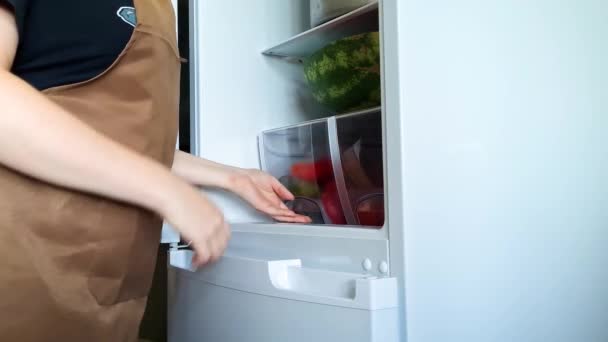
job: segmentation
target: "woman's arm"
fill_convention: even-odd
[[[258,170],[237,168],[217,163],[191,155],[181,151],[177,151],[172,169],[174,173],[191,184],[199,186],[220,188],[235,193],[251,204],[255,208],[279,221],[298,223],[308,223],[312,221],[308,218],[294,213],[283,204],[283,200],[292,200],[294,197],[279,181],[267,174]]]
[[[13,13],[0,3],[0,109],[0,164],[4,166],[43,181],[67,188],[91,193],[131,203],[158,212],[174,225],[192,244],[197,253],[196,265],[218,257],[225,247],[229,234],[228,228],[221,213],[195,189],[172,174],[169,170],[156,162],[128,149],[97,132],[51,101],[39,92],[9,72],[14,59],[18,38]]]
[[[182,151],[177,150],[175,156],[172,168],[173,173],[192,185],[207,187],[218,188],[230,191],[237,175],[240,169],[217,163],[209,160],[203,159]]]
[[[167,172],[159,165],[123,147],[103,136],[81,122],[48,99],[39,92],[9,72],[14,56],[17,44],[17,34],[12,15],[7,9],[0,7],[0,103],[2,107],[0,115],[0,163],[26,174],[58,185],[99,194],[142,205],[150,209],[159,211],[163,206],[163,196],[153,187],[145,187],[142,183],[148,181],[160,181],[164,185],[170,178]]]

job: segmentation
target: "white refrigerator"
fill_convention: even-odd
[[[323,198],[290,204],[316,217],[313,225],[292,225],[273,223],[230,194],[208,190],[231,224],[233,236],[225,256],[217,264],[197,270],[190,269],[191,250],[180,248],[178,235],[164,234],[165,242],[173,244],[169,257],[169,340],[173,342],[203,341],[222,342],[325,341],[372,342],[506,342],[519,341],[608,342],[608,140],[608,43],[608,4],[604,1],[464,1],[380,0],[311,30],[308,0],[190,0],[190,51],[193,153],[208,159],[242,167],[265,169],[279,177],[295,163],[325,156],[331,164],[342,217],[338,220]],[[332,116],[312,99],[302,75],[301,59],[334,39],[377,28],[381,37],[382,106],[344,116]],[[361,162],[363,171],[376,175],[364,192],[355,191],[347,164],[348,154]],[[365,224],[364,210],[380,206],[384,217],[380,224]]]

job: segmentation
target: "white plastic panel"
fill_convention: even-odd
[[[263,295],[215,285],[196,278],[190,272],[172,268],[168,272],[173,273],[175,281],[171,284],[169,302],[169,315],[175,319],[170,320],[168,328],[169,341],[181,342],[208,341],[237,342],[263,342],[276,341],[307,342],[311,341],[328,342],[342,341],[357,342],[396,342],[400,340],[396,334],[397,314],[396,309],[370,310],[363,310]]]
[[[161,235],[161,244],[169,243],[179,243],[181,239],[180,235],[172,226],[165,222],[163,225]]]
[[[363,254],[366,240],[311,236],[305,237],[293,235],[249,233],[236,231],[227,256],[215,264],[198,270],[191,269],[191,251],[184,250],[170,252],[169,341],[251,341],[255,342],[276,341],[337,341],[388,342],[399,341],[397,283],[395,279],[372,277],[362,267],[363,255],[368,256],[374,269],[386,255],[386,241],[377,240],[377,253]],[[303,258],[293,260],[295,255]],[[352,273],[340,272],[345,269]]]
[[[399,26],[399,66],[401,117],[392,116],[394,105],[387,109],[389,184],[402,185],[401,193],[389,191],[389,215],[398,215],[392,208],[394,196],[401,196],[404,227],[404,250],[408,342],[467,341],[471,342],[608,341],[608,247],[608,62],[608,47],[606,43],[608,2],[601,0],[557,1],[450,1],[394,0]],[[391,244],[399,242],[397,231],[391,229]]]
[[[339,235],[340,229],[333,230],[320,228],[305,231],[309,234],[305,235],[300,231],[292,232],[286,227],[278,225],[271,225],[261,226],[252,233],[250,225],[238,225],[233,227],[233,234],[227,253],[235,254],[254,259],[279,260],[299,259],[304,267],[330,271],[362,274],[370,276],[387,276],[380,271],[380,263],[388,261],[388,242],[384,239],[378,239],[374,237],[376,231],[342,228],[350,234]],[[366,259],[370,260],[371,268],[367,270],[363,268],[363,264]],[[267,227],[267,232],[260,232]]]
[[[258,167],[256,139],[258,134],[265,130],[304,121],[310,113],[316,112],[313,108],[314,101],[310,98],[303,82],[301,66],[267,58],[260,52],[272,42],[286,38],[306,30],[308,23],[308,6],[306,0],[290,1],[272,0],[250,1],[199,1],[195,8],[197,40],[194,49],[196,62],[199,66],[198,74],[193,75],[198,81],[199,111],[200,151],[201,155],[218,161],[245,167]],[[235,20],[226,20],[227,15]]]
[[[227,253],[215,264],[197,270],[192,267],[191,261],[194,254],[191,250],[172,250],[170,254],[170,266],[191,272],[190,276],[206,283],[255,294],[328,305],[368,310],[378,310],[396,308],[398,304],[396,282],[395,278],[381,278],[354,273],[336,272],[302,267],[302,262],[298,259],[286,260],[258,259]]]

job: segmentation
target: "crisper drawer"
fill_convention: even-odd
[[[276,177],[297,197],[288,204],[294,211],[312,218],[314,224],[340,225],[378,228],[384,225],[383,147],[381,109],[376,109],[308,122],[293,126],[266,131],[259,135],[260,160],[262,169]]]

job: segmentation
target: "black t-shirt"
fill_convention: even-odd
[[[19,44],[12,68],[12,72],[39,90],[85,81],[95,77],[111,66],[129,41],[136,23],[136,16],[133,7],[133,0],[0,0],[10,5],[14,10],[19,33]]]

